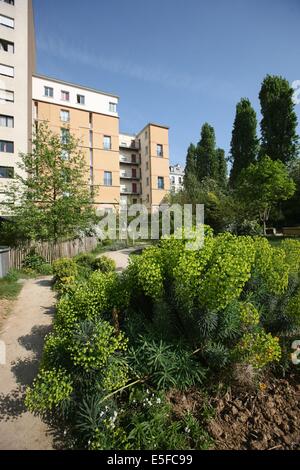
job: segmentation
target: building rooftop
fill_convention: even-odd
[[[33,77],[51,81],[57,83],[78,88],[84,90],[93,92],[99,94],[105,95],[119,99],[120,99],[118,95],[111,93],[106,92],[96,89],[78,84],[70,82],[69,82],[48,76],[39,74],[33,74]]]

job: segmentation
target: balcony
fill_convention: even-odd
[[[120,175],[120,179],[137,180],[141,179],[140,178],[138,175],[134,175],[126,173],[121,172]]]
[[[140,148],[139,141],[137,140],[132,140],[131,142],[129,141],[121,141],[119,147],[122,148],[132,150],[139,150]]]
[[[119,160],[121,164],[135,165],[139,165],[140,163],[138,159],[135,160],[137,161],[133,161],[132,159],[121,156],[120,155],[120,159]]]
[[[136,189],[128,187],[124,185],[121,185],[120,190],[120,194],[123,195],[138,195],[140,194],[140,190],[141,189],[137,188]]]

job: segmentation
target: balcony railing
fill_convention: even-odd
[[[138,165],[140,164],[138,159],[135,161],[134,161],[131,159],[130,159],[120,156],[120,160],[119,158],[120,163],[134,165]]]
[[[138,140],[132,140],[131,142],[127,142],[123,141],[123,142],[121,141],[119,146],[121,147],[119,148],[124,148],[134,150],[139,150],[140,147],[139,142]]]
[[[141,178],[137,175],[134,176],[129,174],[120,173],[120,178],[123,179],[134,180],[138,180]]]
[[[123,195],[140,195],[140,191],[138,189],[135,191],[134,191],[131,189],[126,188],[125,190],[125,188],[121,188],[120,190],[120,194]]]

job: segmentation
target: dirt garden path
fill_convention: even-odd
[[[128,248],[122,250],[105,252],[99,255],[98,257],[105,256],[115,261],[116,265],[116,272],[120,272],[127,268],[129,264],[130,255],[141,250],[146,248],[148,246],[144,246]]]
[[[37,417],[26,411],[24,404],[24,396],[26,387],[31,384],[37,373],[43,347],[45,335],[50,331],[54,311],[55,299],[55,294],[51,289],[51,277],[46,277],[37,279],[26,280],[22,290],[9,316],[4,322],[0,331],[0,340],[6,345],[6,365],[0,365],[0,450],[49,450],[53,448],[51,432],[44,423]]]

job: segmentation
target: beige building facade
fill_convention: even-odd
[[[120,123],[118,111],[119,97],[113,94],[44,76],[35,73],[35,45],[32,0],[0,0],[0,167],[0,190],[19,173],[18,164],[20,152],[29,152],[33,129],[36,123],[47,122],[50,129],[64,138],[67,133],[71,133],[78,139],[80,147],[85,157],[87,172],[86,180],[91,190],[96,207],[119,210],[120,205],[142,203],[150,209],[159,205],[169,190],[169,128],[158,124],[150,123],[134,135],[120,134]]]

